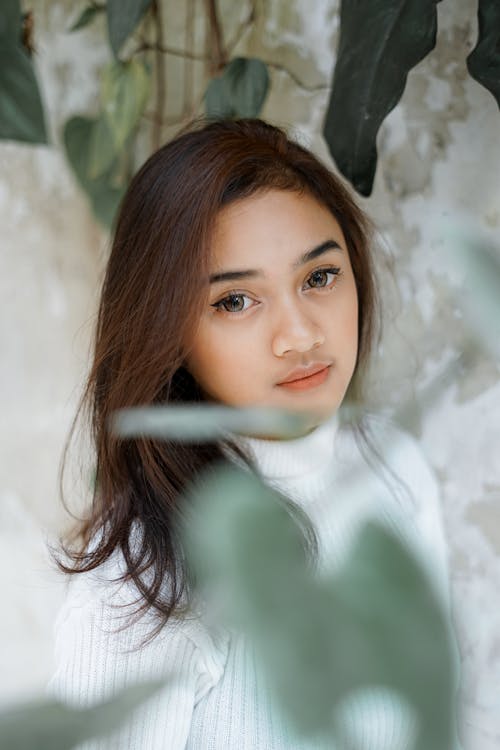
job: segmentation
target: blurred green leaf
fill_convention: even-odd
[[[478,13],[478,40],[475,47],[467,58],[467,65],[470,75],[492,93],[500,108],[500,2],[496,0],[479,0]]]
[[[92,142],[94,137],[94,129],[97,125],[98,121],[90,118],[74,117],[66,123],[64,131],[64,141],[67,157],[78,181],[90,200],[95,215],[104,226],[110,228],[126,187],[116,188],[113,183],[115,163],[103,174],[95,178],[89,177],[89,168]]]
[[[448,232],[449,240],[446,245],[448,258],[453,265],[460,264],[464,272],[464,286],[457,293],[457,302],[462,310],[465,324],[476,340],[495,360],[500,361],[500,255],[499,248],[493,246],[471,229],[453,227]]]
[[[138,436],[146,436],[183,441],[209,442],[226,437],[232,432],[250,435],[291,437],[304,432],[309,423],[309,417],[276,409],[260,408],[237,409],[218,405],[201,404],[190,406],[168,406],[138,407],[117,411],[112,420],[112,429],[123,438]]]
[[[291,722],[305,735],[319,731],[335,736],[333,709],[355,690],[379,685],[398,691],[421,714],[417,750],[446,750],[451,747],[452,719],[452,671],[448,624],[425,576],[400,542],[381,527],[371,524],[365,526],[338,576],[315,578],[306,565],[299,532],[286,507],[269,488],[261,484],[255,476],[232,469],[206,479],[191,496],[193,515],[186,527],[186,546],[198,578],[209,588],[208,601],[216,601],[216,609],[228,620],[244,628],[253,638]]]
[[[1,37],[0,42],[0,138],[35,143],[47,143],[47,135],[41,98],[32,63],[28,55],[18,42]]]
[[[134,30],[145,13],[151,5],[152,0],[107,0],[106,6],[109,38],[114,55],[117,57],[122,45]]]
[[[95,5],[91,5],[84,8],[80,15],[73,25],[69,28],[69,32],[74,32],[82,29],[89,25],[94,19],[98,14],[102,13],[105,9],[105,5],[99,6]]]
[[[269,86],[269,77],[267,67],[260,59],[237,57],[226,66],[221,76],[215,78],[209,83],[205,96],[206,115],[211,118],[240,117],[258,117],[265,100]]]
[[[376,137],[381,123],[398,102],[404,90],[408,72],[435,47],[437,20],[436,7],[438,0],[358,0],[354,2],[344,0],[341,5],[341,32],[333,78],[332,90],[323,130],[330,152],[339,169],[361,195],[367,196],[371,194],[377,163]]]
[[[122,149],[126,141],[137,125],[148,99],[149,94],[150,74],[148,69],[144,62],[134,59],[124,63],[115,60],[105,68],[103,72],[101,93],[102,115],[109,128],[115,155]]]
[[[139,705],[149,699],[161,688],[165,686],[166,681],[154,681],[132,686],[126,689],[109,701],[85,710],[71,708],[55,701],[45,701],[12,708],[0,712],[0,750],[64,750],[68,750],[88,739],[109,733],[121,725]]]

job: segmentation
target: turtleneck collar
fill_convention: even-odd
[[[334,451],[335,438],[339,427],[339,416],[337,412],[333,416],[304,436],[288,440],[273,440],[256,438],[238,435],[234,437],[235,442],[243,448],[255,462],[263,477],[267,479],[290,479],[303,476],[324,468],[331,467]]]

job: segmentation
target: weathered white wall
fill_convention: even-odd
[[[379,140],[380,158],[373,197],[362,201],[385,237],[385,248],[378,250],[382,297],[386,310],[385,334],[372,390],[374,403],[390,411],[408,397],[414,404],[414,417],[409,427],[418,435],[441,484],[456,614],[463,660],[468,750],[492,750],[500,745],[500,466],[498,459],[500,411],[499,364],[485,354],[470,361],[428,406],[422,406],[423,387],[462,350],[462,325],[456,299],[468,281],[443,252],[450,243],[445,222],[466,225],[496,243],[499,253],[500,157],[500,123],[495,99],[467,75],[464,60],[476,41],[476,0],[444,0],[438,5],[439,31],[437,49],[410,74],[403,99],[383,125]],[[2,447],[0,458],[0,565],[5,581],[0,672],[10,676],[0,687],[0,700],[40,688],[50,668],[50,627],[61,588],[47,565],[43,538],[61,522],[56,483],[58,459],[86,365],[88,339],[106,243],[68,169],[59,145],[61,125],[72,114],[93,111],[97,93],[96,73],[109,54],[102,40],[102,25],[72,36],[64,33],[75,11],[70,0],[35,2],[37,65],[46,103],[54,145],[46,148],[0,143],[1,292],[4,312],[1,325]],[[320,134],[338,31],[338,1],[270,0],[257,3],[257,26],[244,35],[232,54],[256,54],[272,64],[272,89],[262,116],[289,126],[322,157],[329,158]],[[234,26],[247,9],[226,1],[225,24]],[[169,43],[181,45],[182,18],[166,25]],[[200,83],[203,64],[194,64],[195,89]],[[150,132],[145,128],[140,147],[146,152]],[[195,33],[203,36],[201,20]]]

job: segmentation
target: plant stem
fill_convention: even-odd
[[[164,58],[161,49],[163,45],[163,33],[161,11],[160,6],[161,0],[153,0],[151,7],[155,21],[156,37],[154,48],[155,49],[156,71],[156,105],[153,126],[152,144],[154,151],[159,150],[161,143],[161,136],[163,120],[164,105],[166,97],[167,89],[164,65]]]
[[[184,62],[184,80],[183,107],[182,111],[183,117],[187,116],[192,108],[193,90],[193,62],[192,58],[186,55]],[[194,0],[186,0],[185,41],[185,45],[186,49],[192,51],[194,47],[194,20],[195,16],[194,5]]]
[[[224,47],[222,31],[216,5],[216,0],[205,0],[210,30],[210,52],[211,58],[210,75],[217,75],[227,62],[227,57]]]
[[[246,30],[255,22],[257,15],[256,3],[255,0],[251,0],[249,12],[247,16],[240,24],[232,40],[228,42],[227,46],[227,50],[229,55],[237,44],[238,44]]]

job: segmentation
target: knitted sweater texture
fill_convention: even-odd
[[[243,634],[209,625],[196,617],[170,621],[153,640],[138,648],[152,628],[149,615],[123,628],[124,605],[138,597],[130,586],[112,582],[125,570],[118,554],[96,572],[74,576],[69,583],[67,597],[56,622],[56,670],[49,685],[49,693],[80,708],[102,701],[124,686],[151,679],[172,676],[165,688],[140,709],[123,728],[106,739],[82,745],[82,750],[253,750],[324,750],[337,747],[333,742],[298,736],[285,719],[266,685],[251,647]],[[305,437],[282,442],[239,437],[244,448],[252,455],[263,478],[297,502],[311,518],[319,540],[320,570],[333,571],[342,563],[364,521],[374,519],[394,532],[422,560],[440,596],[447,598],[446,552],[436,483],[414,439],[381,420],[372,420],[374,441],[388,468],[370,468],[350,430],[340,427],[335,416]],[[413,742],[416,720],[410,708],[397,696],[381,688],[369,688],[354,695],[339,708],[338,721],[344,738],[359,750],[410,750]]]

